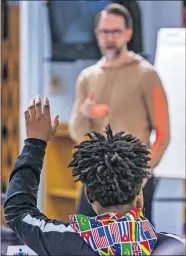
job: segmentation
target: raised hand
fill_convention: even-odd
[[[33,138],[40,139],[47,142],[56,132],[57,128],[59,124],[59,119],[58,121],[59,116],[57,114],[51,121],[50,110],[50,106],[48,98],[45,98],[44,103],[43,110],[42,107],[41,99],[38,95],[35,99],[31,99],[30,104],[30,105],[26,111],[24,112],[25,118],[26,133],[28,138]]]

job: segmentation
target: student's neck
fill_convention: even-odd
[[[100,208],[98,212],[98,216],[99,215],[106,213],[117,213],[122,215],[123,217],[126,214],[136,206],[133,205],[127,205],[123,206],[116,206],[110,207]]]
[[[105,61],[105,65],[103,66],[110,67],[117,67],[123,64],[128,61],[129,53],[127,49],[124,49],[118,58],[114,59],[115,60],[110,60],[106,59]]]

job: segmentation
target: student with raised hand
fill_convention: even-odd
[[[72,176],[85,185],[85,193],[89,202],[97,213],[97,217],[89,217],[79,214],[69,216],[69,223],[65,224],[62,220],[53,220],[46,217],[37,207],[37,197],[40,180],[40,176],[43,164],[47,143],[54,134],[59,123],[57,115],[51,121],[49,100],[45,98],[43,110],[42,108],[41,99],[38,97],[32,101],[29,107],[25,112],[25,121],[27,137],[21,153],[18,157],[10,177],[6,201],[4,205],[4,211],[7,224],[23,242],[39,255],[133,255],[153,255],[158,248],[164,243],[175,243],[178,247],[183,247],[183,245],[178,237],[169,234],[157,233],[152,225],[143,215],[141,210],[143,207],[143,198],[142,185],[143,181],[148,175],[149,152],[139,139],[123,132],[118,132],[114,136],[111,129],[108,125],[104,134],[95,132],[88,134],[89,140],[83,142],[76,146],[73,155],[72,160],[69,166],[72,167]]]

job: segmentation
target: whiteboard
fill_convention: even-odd
[[[186,70],[185,63],[185,37],[186,29],[182,28],[178,28],[174,29],[163,29],[159,30],[158,34],[156,54],[155,59],[155,66],[161,78],[167,95],[169,107],[170,123],[171,138],[170,143],[159,165],[155,168],[154,172],[156,176],[160,177],[171,178],[179,178],[184,179],[186,178],[185,169],[185,85],[185,74]]]

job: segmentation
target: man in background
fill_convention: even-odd
[[[151,151],[151,179],[144,179],[144,205],[146,217],[152,222],[152,218],[151,213],[153,196],[157,181],[153,174],[153,170],[159,163],[169,143],[170,137],[168,107],[166,96],[160,78],[152,65],[140,56],[127,50],[127,44],[131,39],[133,31],[133,22],[129,13],[126,8],[118,4],[110,4],[96,18],[96,24],[95,32],[99,46],[104,57],[95,64],[83,70],[79,76],[77,81],[75,102],[70,123],[70,132],[73,139],[77,142],[83,140],[84,135],[93,130],[97,132],[102,132],[109,123],[114,133],[116,133],[122,130],[132,134],[140,139]],[[95,214],[88,203],[83,190],[82,191],[78,212],[89,215]],[[151,133],[155,130],[156,134],[156,140],[152,146],[150,140]]]

